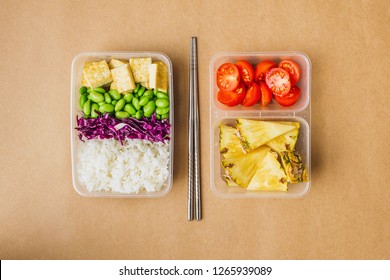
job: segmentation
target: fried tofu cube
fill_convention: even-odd
[[[108,84],[113,81],[112,80],[112,76],[108,65],[106,61],[105,60],[98,62],[87,62],[84,64],[83,73],[84,78],[86,83],[88,87],[94,88],[102,86]]]
[[[148,58],[131,58],[129,59],[130,67],[134,77],[135,82],[137,83],[141,83],[148,82],[149,80],[149,67],[152,63],[152,58],[150,57],[146,57]]]
[[[121,93],[133,90],[135,88],[135,84],[134,80],[129,64],[125,64],[121,66],[113,69],[111,71],[113,79],[114,86],[115,86],[119,93]]]
[[[109,65],[108,63],[110,69],[113,69],[121,66],[126,64],[126,62],[121,61],[123,60],[117,60],[119,59],[112,58],[109,63]]]
[[[167,67],[164,62],[159,61],[150,65],[149,70],[149,78],[150,76],[149,84],[150,88],[153,88],[166,93],[168,92],[168,71]]]

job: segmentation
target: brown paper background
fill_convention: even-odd
[[[21,1],[1,0],[0,5],[1,101],[0,138],[0,259],[390,259],[390,226],[389,222],[390,200],[390,128],[389,66],[390,62],[390,7],[387,1],[148,1]],[[80,197],[73,189],[71,179],[70,138],[70,68],[73,57],[83,51],[161,51],[171,58],[174,68],[175,112],[175,131],[174,186],[167,196],[157,199],[97,199]],[[209,62],[215,53],[221,51],[276,51],[297,50],[306,53],[312,59],[312,188],[305,198],[292,200],[220,199],[211,192],[209,177]],[[187,222],[187,132],[189,45],[191,36],[198,36],[199,58],[199,85],[201,126],[203,218],[201,222]]]

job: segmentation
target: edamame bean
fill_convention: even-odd
[[[87,100],[84,105],[83,107],[83,111],[85,115],[85,116],[89,116],[91,112],[91,100]]]
[[[146,89],[145,87],[141,86],[141,87],[138,91],[137,93],[138,97],[141,97],[144,93]]]
[[[144,106],[150,101],[150,97],[146,96],[142,96],[139,103],[140,106]]]
[[[134,105],[128,104],[126,104],[123,110],[131,115],[135,115],[136,113],[136,109],[132,106]]]
[[[165,115],[161,115],[161,116],[162,121],[163,119],[167,119],[169,116],[169,114],[163,114]]]
[[[81,107],[82,109],[85,103],[88,99],[86,95],[82,94],[81,93],[79,100],[80,109]]]
[[[155,109],[156,105],[155,107],[155,103],[152,99],[152,101],[150,101],[145,105],[143,109],[145,117],[149,117],[154,113]]]
[[[87,88],[84,86],[82,86],[79,91],[81,93],[79,94],[83,94],[87,93]]]
[[[151,98],[152,98],[154,94],[153,95],[153,91],[149,89],[150,90],[146,90],[143,95],[143,96],[147,96]]]
[[[98,105],[99,107],[107,103],[103,101],[101,102],[99,102]]]
[[[156,95],[158,91],[156,87],[154,90],[153,88],[153,93]]]
[[[116,111],[121,111],[124,107],[126,103],[124,99],[123,98],[119,100],[118,100],[117,104],[115,106],[115,111],[118,112]]]
[[[92,88],[88,88],[87,91],[87,93],[90,93],[92,90]]]
[[[156,113],[159,115],[163,115],[168,113],[169,111],[169,107],[164,107],[166,108],[158,108],[156,109]]]
[[[99,111],[102,113],[112,113],[114,110],[115,109],[113,105],[111,104],[106,103],[104,104],[99,107]]]
[[[117,111],[115,114],[116,117],[120,119],[122,119],[130,117],[130,114],[128,112],[122,111]]]
[[[110,95],[108,94],[110,93],[105,92],[107,93],[104,93],[105,102],[107,103],[111,103],[112,101],[112,99]]]
[[[160,99],[166,98],[164,99],[169,99],[168,95],[165,93],[158,91],[160,92],[157,92],[156,96]]]
[[[137,93],[140,88],[140,84],[138,83],[137,82],[135,89],[133,91],[136,95]]]
[[[89,95],[90,99],[95,102],[97,103],[105,101],[104,100],[104,96],[100,93],[95,91],[91,91],[91,93]]]
[[[98,87],[99,88],[94,88],[94,91],[98,92],[102,94],[106,93],[104,92],[106,91],[102,88]]]
[[[126,103],[130,103],[132,101],[133,97],[134,97],[132,93],[129,93],[125,95],[124,98],[124,99]]]
[[[160,108],[164,108],[169,106],[169,100],[165,98],[160,98],[162,99],[157,99],[156,102],[156,106]]]
[[[115,106],[116,105],[118,101],[116,100],[112,100],[111,104]]]
[[[119,94],[119,92],[115,89],[111,90],[110,89],[109,93],[111,97],[115,100],[119,100],[121,98],[121,94]]]
[[[143,112],[140,110],[138,110],[135,115],[135,118],[140,119],[141,119],[142,115],[143,117]]]
[[[156,115],[156,119],[159,120],[161,120],[161,116],[160,115]]]
[[[99,109],[99,108],[98,104],[94,103],[93,103],[91,107],[91,112],[90,114],[92,118],[96,118],[98,117],[98,113],[96,111],[100,110]]]
[[[132,104],[136,110],[140,110],[141,107],[139,103],[139,99],[135,97],[132,99]]]

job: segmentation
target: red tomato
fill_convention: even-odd
[[[254,75],[254,70],[253,66],[249,62],[244,60],[241,60],[235,63],[238,68],[240,73],[241,79],[242,82],[247,86],[251,85],[253,83]]]
[[[291,87],[290,77],[288,72],[280,68],[272,68],[271,70],[267,72],[266,79],[266,83],[269,88],[270,88],[274,95],[280,96],[284,96],[285,95],[290,91]]]
[[[296,86],[295,86],[291,88],[290,92],[286,95],[282,97],[275,95],[275,98],[278,103],[283,106],[290,106],[296,103],[299,98],[300,94],[300,89]]]
[[[261,95],[260,89],[259,87],[256,83],[252,83],[252,84],[248,89],[246,93],[245,98],[242,102],[241,104],[244,106],[251,106],[255,104],[260,101]]]
[[[230,91],[234,90],[238,87],[240,80],[240,76],[238,68],[233,64],[231,63],[225,63],[218,68],[217,73],[217,85],[221,90],[226,91]]]
[[[261,62],[256,66],[255,77],[255,82],[264,81],[265,81],[266,73],[271,69],[277,67],[277,65],[275,62],[268,60],[266,60]]]
[[[260,81],[259,85],[261,93],[261,103],[259,103],[263,106],[268,105],[272,100],[272,92],[269,88],[265,82]]]
[[[295,62],[291,60],[284,60],[279,63],[278,67],[283,69],[287,71],[289,73],[291,82],[291,86],[293,86],[298,82],[300,78],[301,72],[299,65]]]
[[[228,106],[235,106],[239,104],[244,100],[246,93],[245,86],[241,83],[235,90],[231,91],[224,91],[220,90],[218,93],[218,98],[219,102]]]

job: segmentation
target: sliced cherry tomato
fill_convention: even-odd
[[[234,90],[238,87],[240,80],[240,74],[238,69],[234,64],[230,63],[226,63],[222,65],[221,65],[217,71],[217,85],[221,90],[226,91],[230,91]]]
[[[251,106],[255,104],[260,101],[261,95],[260,89],[259,87],[256,83],[252,83],[252,84],[248,89],[246,93],[245,98],[242,102],[241,104],[244,106]]]
[[[260,81],[259,85],[261,93],[261,100],[260,104],[263,106],[265,106],[269,104],[272,100],[272,92],[269,88],[265,82],[261,81]]]
[[[289,73],[291,82],[291,86],[293,86],[298,82],[300,78],[301,72],[299,65],[295,62],[291,60],[284,60],[279,63],[278,67],[283,69],[287,71]]]
[[[266,73],[271,69],[277,67],[277,65],[275,62],[268,60],[266,60],[261,62],[256,66],[255,77],[255,82],[264,81],[265,81]]]
[[[290,77],[288,72],[280,68],[272,68],[271,70],[267,72],[266,79],[266,83],[269,88],[270,88],[274,95],[280,96],[284,96],[285,95],[290,91],[291,87]]]
[[[254,70],[253,66],[249,62],[244,60],[241,60],[235,63],[238,68],[240,73],[241,79],[241,80],[246,86],[250,86],[253,82],[254,76]]]
[[[296,86],[295,86],[291,88],[290,92],[286,95],[282,97],[275,95],[275,98],[278,103],[283,106],[290,106],[296,103],[299,98],[301,90]]]
[[[219,102],[228,106],[235,106],[239,104],[244,100],[246,93],[245,86],[241,83],[235,90],[231,91],[224,91],[220,90],[218,93],[218,98]]]

